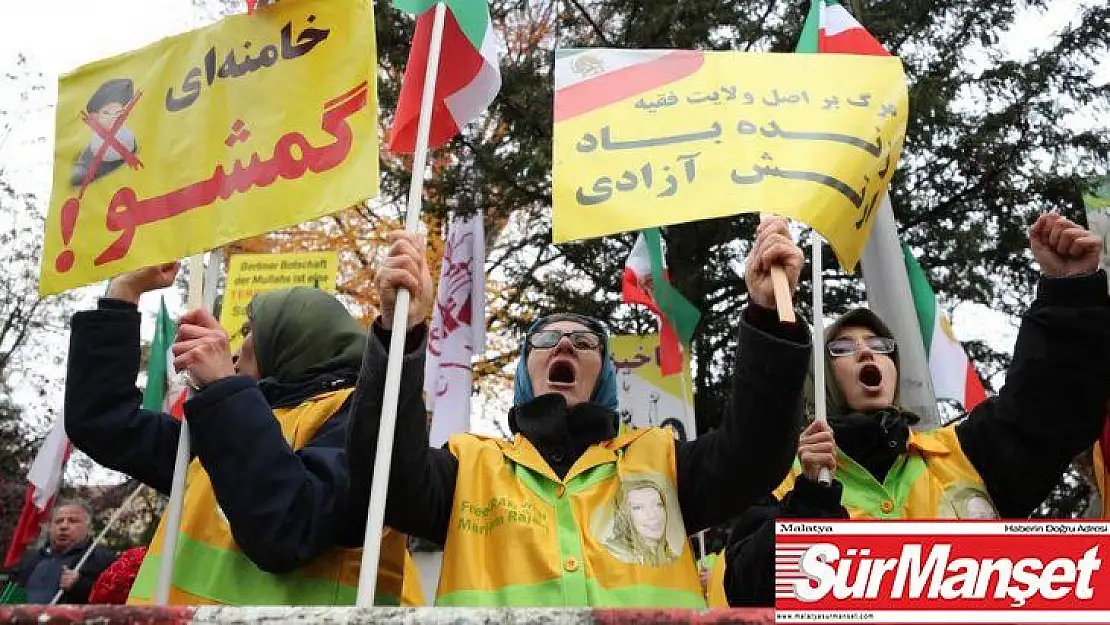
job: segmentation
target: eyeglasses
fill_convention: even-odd
[[[580,350],[596,350],[600,348],[601,342],[600,336],[592,331],[571,331],[565,332],[557,330],[542,330],[532,334],[528,340],[531,347],[539,349],[547,349],[555,347],[564,337],[569,337],[574,348]]]
[[[827,349],[831,356],[835,357],[852,355],[857,352],[859,344],[857,340],[850,338],[843,338],[830,341],[827,345]],[[896,340],[883,337],[873,336],[865,339],[861,342],[871,351],[880,354],[888,354],[893,353],[896,349]]]

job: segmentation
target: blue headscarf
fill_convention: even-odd
[[[596,332],[601,338],[601,349],[602,367],[590,401],[615,411],[619,409],[616,378],[616,370],[608,351],[608,331],[602,322],[591,317],[572,313],[561,313],[547,316],[540,319],[531,326],[525,335],[521,348],[517,366],[514,384],[514,405],[519,405],[534,399],[533,387],[527,368],[527,357],[531,348],[528,341],[532,334],[557,321],[571,321],[579,323]]]

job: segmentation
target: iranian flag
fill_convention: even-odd
[[[179,379],[172,367],[173,356],[171,351],[176,333],[176,325],[169,316],[163,297],[156,322],[147,372],[147,384],[144,390],[142,407],[150,411],[167,413],[180,420],[184,413],[184,403],[187,398],[187,388]]]
[[[23,508],[4,560],[4,568],[8,568],[18,563],[28,546],[38,538],[43,524],[48,518],[56,495],[61,483],[65,465],[71,452],[72,446],[65,433],[63,417],[59,416],[40,448],[27,474],[28,484]]]
[[[960,343],[954,336],[949,319],[939,305],[923,270],[907,247],[903,243],[902,247],[909,281],[927,355],[935,396],[940,399],[958,400],[968,412],[988,397],[978,375]]]
[[[476,118],[492,103],[501,85],[498,57],[500,42],[491,22],[488,3],[484,0],[445,0],[446,12],[429,136],[429,149],[443,145],[459,132],[462,126]],[[417,16],[415,31],[390,138],[389,150],[399,153],[414,153],[426,70],[430,51],[436,0],[393,0],[394,7]]]
[[[889,52],[840,4],[835,0],[813,0],[796,51],[800,53],[831,53],[884,56],[890,56]]]
[[[660,367],[664,376],[681,372],[683,367],[682,344],[689,345],[701,315],[700,311],[680,294],[669,282],[662,249],[661,234],[657,227],[641,231],[626,262],[622,278],[622,299],[624,303],[644,305],[658,317],[660,340]]]

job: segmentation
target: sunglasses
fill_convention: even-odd
[[[827,349],[831,356],[836,357],[854,355],[858,350],[859,342],[851,338],[842,338],[831,341],[827,344]],[[888,354],[893,353],[896,349],[896,340],[883,337],[874,336],[864,339],[862,342],[870,351],[879,354]]]
[[[530,335],[528,341],[533,348],[542,349],[554,348],[564,337],[569,337],[573,348],[580,350],[598,350],[601,345],[601,337],[593,331],[571,331],[565,332],[557,330],[541,330]]]

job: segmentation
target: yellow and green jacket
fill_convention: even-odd
[[[978,472],[962,450],[955,425],[926,432],[910,432],[906,452],[899,456],[881,483],[854,460],[838,450],[836,478],[843,484],[842,504],[852,519],[998,519],[998,513]],[[780,501],[793,489],[794,481],[801,472],[801,465],[796,460],[793,469],[774,494]]]
[[[1092,449],[1092,468],[1095,480],[1095,486],[1099,495],[1099,500],[1102,508],[1097,511],[1099,518],[1105,519],[1110,518],[1110,492],[1106,489],[1110,486],[1107,474],[1108,467],[1103,450],[1107,435],[1104,433],[1102,438],[1096,443]]]
[[[460,463],[436,606],[632,606],[705,607],[705,603],[675,491],[675,449],[673,437],[666,429],[631,430],[606,443],[588,448],[564,479],[559,479],[526,437],[518,436],[512,442],[473,435],[454,436],[448,446]]]
[[[689,441],[678,441],[669,427],[618,431],[619,415],[608,403],[587,402],[571,406],[555,392],[517,402],[509,412],[510,441],[468,434],[452,437],[444,449],[429,446],[423,390],[427,327],[417,326],[406,336],[385,521],[401,531],[445,546],[436,605],[448,606],[704,607],[705,598],[686,533],[724,523],[776,486],[789,468],[801,419],[800,397],[809,365],[809,334],[804,324],[780,324],[774,310],[755,311],[750,306],[739,319],[738,361],[742,362],[729,406],[717,430]],[[389,334],[375,322],[367,342],[347,439],[350,474],[350,508],[359,520],[365,518],[385,389]]]
[[[198,458],[189,465],[186,490],[169,603],[195,605],[353,605],[357,588],[362,549],[330,548],[308,564],[286,574],[272,574],[259,569],[237,546],[226,518],[218,503],[209,477]],[[275,409],[274,415],[286,440],[293,450],[301,449],[345,403],[354,389],[347,388],[314,396],[295,408]],[[417,574],[403,590],[403,577],[409,558],[403,536],[387,528],[382,540],[377,596],[382,605],[398,605],[404,593],[409,604],[422,605]],[[162,553],[162,545],[166,529],[163,517],[131,591],[129,604],[153,603]]]
[[[957,424],[926,432],[906,432],[906,452],[899,455],[881,482],[848,456],[838,452],[837,481],[843,487],[839,500],[848,515],[856,519],[1025,518],[1044,500],[1074,457],[1092,446],[1102,433],[1106,418],[1107,384],[1110,373],[1110,303],[1104,271],[1086,275],[1041,279],[1036,298],[1022,319],[1006,381],[998,395],[980,403]],[[770,506],[754,506],[753,531],[731,533],[724,586],[733,605],[774,605],[774,519],[799,516],[789,510],[797,502],[782,500],[802,471],[796,462],[792,472],[774,494],[780,501]],[[842,510],[829,510],[822,500],[820,510],[806,509],[805,518],[837,516]],[[894,438],[878,444],[899,444]]]

